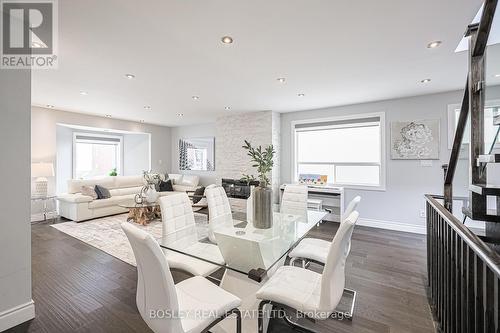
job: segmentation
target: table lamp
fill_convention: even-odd
[[[31,163],[31,176],[36,178],[35,183],[35,191],[34,196],[39,197],[46,197],[47,195],[48,180],[47,177],[54,177],[54,169],[52,163]]]

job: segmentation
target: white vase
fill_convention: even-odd
[[[156,202],[159,196],[154,186],[155,185],[149,185],[146,191],[144,192],[145,196],[145,201],[149,203],[153,203]]]

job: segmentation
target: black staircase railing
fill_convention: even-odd
[[[468,205],[462,209],[465,216],[475,220],[479,220],[491,222],[500,222],[500,188],[496,186],[491,187],[487,183],[486,163],[498,163],[496,155],[493,159],[490,155],[485,155],[484,124],[485,100],[485,55],[489,36],[498,0],[485,0],[483,11],[480,22],[469,26],[465,36],[469,38],[469,69],[463,98],[449,163],[444,166],[445,174],[443,194],[444,194],[444,207],[451,212],[453,208],[453,181],[467,122],[470,118],[469,169],[470,181]],[[497,211],[492,213],[487,210],[487,196],[492,194],[497,196],[498,207]],[[492,228],[487,226],[486,230],[494,231],[500,240],[500,233],[497,227]]]
[[[427,195],[427,264],[430,302],[439,331],[447,333],[488,332],[500,332],[500,317],[499,312],[500,290],[500,256],[488,246],[464,225],[433,196]]]

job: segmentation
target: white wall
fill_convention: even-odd
[[[150,134],[123,134],[123,170],[122,174],[126,176],[131,175],[139,175],[146,170],[150,170],[151,166],[150,149]]]
[[[200,125],[176,127],[171,128],[171,149],[172,153],[171,162],[171,173],[193,174],[199,176],[201,185],[206,185],[218,183],[216,171],[206,171],[179,170],[179,139],[184,138],[211,137],[215,137],[215,124],[204,124]],[[216,137],[215,144],[217,150],[218,141]],[[216,161],[215,168],[217,171],[218,166]]]
[[[171,165],[171,135],[169,127],[151,125],[121,120],[112,119],[57,110],[37,107],[32,107],[31,112],[31,120],[32,124],[31,133],[32,162],[53,162],[56,170],[58,169],[56,163],[57,142],[56,138],[57,132],[57,124],[67,124],[134,132],[147,133],[151,133],[151,169],[158,172],[168,172]],[[55,177],[49,178],[49,190],[53,192],[56,188],[55,183]]]
[[[291,122],[297,120],[376,112],[385,112],[386,118],[386,145],[387,150],[386,161],[386,191],[375,191],[346,189],[346,200],[350,200],[356,195],[361,195],[360,213],[365,222],[390,225],[408,224],[408,230],[424,230],[425,219],[420,217],[420,213],[425,208],[424,194],[442,194],[443,177],[442,164],[448,163],[450,152],[447,146],[447,105],[461,103],[463,92],[453,92],[398,99],[356,105],[288,113],[282,113],[281,124],[281,181],[286,183],[292,181],[292,153]],[[419,161],[391,160],[389,147],[390,141],[390,125],[392,121],[418,120],[420,119],[440,119],[441,133],[441,138],[439,160],[434,160],[432,167],[422,167]],[[455,195],[466,195],[467,173],[467,160],[461,160],[456,173],[455,190]],[[490,98],[496,98],[495,94],[500,97],[500,91],[498,87],[489,91]]]
[[[0,152],[2,159],[0,166],[0,173],[3,177],[2,184],[3,193],[0,202],[0,265],[0,332],[34,317],[34,306],[31,293],[31,249],[30,206],[30,124],[31,80],[30,71],[26,70],[14,69],[16,70],[1,70],[0,79],[0,110],[2,118],[0,122]]]

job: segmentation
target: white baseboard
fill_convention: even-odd
[[[31,301],[13,308],[7,310],[0,313],[0,333],[6,330],[29,320],[33,319],[35,316],[35,308],[33,300]]]
[[[391,230],[406,232],[420,234],[426,234],[426,225],[421,225],[409,224],[391,221],[380,220],[372,219],[360,218],[357,223],[357,225],[384,229]]]

